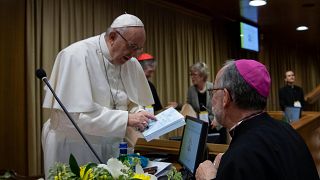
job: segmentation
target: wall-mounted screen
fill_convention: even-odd
[[[240,22],[240,30],[241,44],[241,48],[258,52],[259,50],[259,38],[258,27],[247,24],[243,22]]]

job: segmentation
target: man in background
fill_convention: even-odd
[[[249,60],[244,59],[235,61],[228,61],[217,74],[213,89],[212,100],[212,109],[216,119],[220,124],[228,129],[232,139],[228,149],[223,155],[219,154],[215,159],[213,163],[208,160],[200,164],[196,172],[196,179],[201,180],[215,179],[218,180],[269,180],[273,179],[282,180],[304,180],[302,179],[314,180],[319,179],[316,167],[309,151],[303,140],[290,125],[271,118],[265,110],[266,105],[269,94],[271,81],[269,73],[264,65],[254,60]]]
[[[111,25],[107,30],[106,33],[77,42],[64,49],[57,55],[50,79],[52,86],[66,108],[71,114],[75,121],[104,163],[111,157],[118,157],[119,149],[119,143],[124,139],[127,128],[131,127],[142,130],[148,126],[149,119],[156,119],[153,115],[143,110],[143,106],[149,105],[154,103],[150,89],[142,69],[138,61],[134,58],[142,48],[146,39],[144,26],[142,22],[138,17],[128,14],[123,14],[115,19]],[[89,162],[99,162],[93,154],[73,126],[59,105],[48,90],[42,107],[51,109],[51,114],[50,118],[44,125],[42,135],[42,141],[44,153],[44,163],[46,178],[48,175],[48,170],[56,162],[67,163],[71,152],[81,166]]]
[[[147,53],[143,53],[137,58],[143,69],[146,77],[148,79],[148,83],[152,93],[154,101],[153,107],[154,111],[158,111],[162,109],[163,109],[156,89],[152,82],[149,80],[152,76],[155,71],[157,63],[153,56]]]
[[[301,108],[301,111],[303,109],[305,105],[304,94],[302,88],[298,86],[294,85],[295,80],[295,76],[293,71],[289,70],[290,71],[287,71],[286,70],[284,82],[285,80],[285,86],[280,89],[279,92],[279,99],[281,110],[284,111],[286,107],[297,107]]]

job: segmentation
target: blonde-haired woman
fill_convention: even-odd
[[[190,66],[190,71],[189,69],[191,80],[192,80],[192,84],[193,85],[188,88],[187,99],[187,103],[191,105],[200,118],[201,120],[201,117],[200,117],[203,112],[207,112],[208,119],[209,123],[213,122],[214,118],[214,116],[212,112],[211,95],[212,94],[208,91],[212,89],[213,89],[213,83],[207,81],[209,73],[208,68],[206,64],[202,62],[198,62]],[[219,138],[214,138],[207,140],[210,142],[224,144],[226,143],[226,132],[225,128],[219,129],[218,131],[216,127],[212,127],[214,128],[210,128],[209,133],[220,133],[220,134]],[[175,102],[170,102],[169,105],[175,107],[181,107],[181,105],[179,105]]]

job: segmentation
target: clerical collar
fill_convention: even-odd
[[[287,84],[288,87],[293,88],[294,88],[294,84]]]
[[[232,137],[234,136],[234,132],[236,127],[237,127],[243,122],[247,120],[252,119],[252,118],[257,116],[263,113],[264,113],[264,111],[261,111],[257,112],[245,117],[233,126],[229,131],[229,133],[231,136]]]

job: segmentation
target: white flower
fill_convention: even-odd
[[[117,179],[118,179],[120,175],[124,175],[128,176],[122,172],[121,171],[122,169],[126,171],[130,168],[122,164],[122,162],[115,158],[112,158],[107,161],[107,165],[103,164],[99,164],[98,167],[101,167],[108,170],[112,176],[113,177]]]
[[[156,176],[146,173],[144,173],[144,171],[141,165],[139,164],[138,163],[135,167],[135,172],[138,174],[143,174],[147,176],[150,176],[150,180],[157,180]]]

